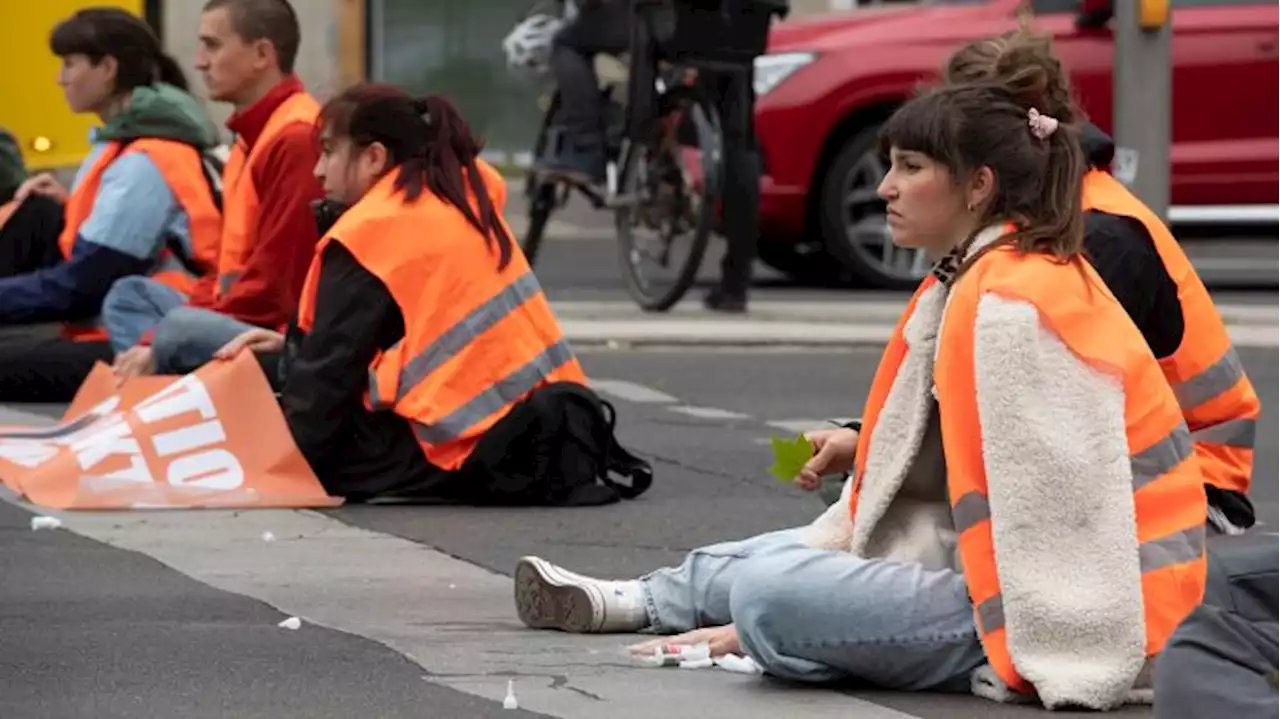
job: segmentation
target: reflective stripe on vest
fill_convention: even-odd
[[[1027,694],[1035,689],[1018,674],[1008,646],[1005,599],[998,573],[977,402],[973,334],[980,295],[989,292],[1036,305],[1043,321],[1085,363],[1120,374],[1125,387],[1126,434],[1128,439],[1148,656],[1160,651],[1177,625],[1202,600],[1204,584],[1205,499],[1190,440],[1175,399],[1139,333],[1109,294],[1085,290],[1084,279],[1103,284],[1090,267],[1083,273],[1075,266],[997,249],[984,255],[957,283],[949,296],[934,372],[941,417],[948,490],[965,581],[974,604],[975,622],[991,668],[1010,688]],[[878,419],[909,349],[902,335],[922,293],[937,282],[930,276],[912,298],[884,352],[868,398],[855,457],[856,472],[850,510],[856,521],[859,491],[866,472],[869,449]]]
[[[1168,273],[1177,286],[1185,327],[1183,340],[1175,354],[1161,360],[1161,367],[1178,400],[1194,441],[1206,483],[1224,489],[1247,494],[1252,474],[1256,421],[1260,411],[1260,402],[1230,341],[1229,335],[1206,289],[1177,241],[1163,222],[1111,175],[1095,170],[1085,175],[1083,200],[1085,209],[1131,218],[1141,223],[1150,235]]]
[[[155,165],[188,219],[189,236],[194,259],[208,267],[213,267],[220,238],[221,218],[204,175],[201,154],[192,146],[174,141],[142,137],[125,146],[117,142],[107,144],[89,168],[82,175],[79,182],[71,194],[64,209],[65,224],[58,241],[64,259],[70,260],[81,227],[91,214],[103,175],[109,165],[119,158],[132,153],[144,153]],[[169,246],[160,249],[150,274],[152,278],[180,292],[189,293],[196,280],[179,262]],[[64,335],[79,341],[102,340],[108,337],[96,324],[68,323],[64,328]]]
[[[245,265],[257,242],[256,231],[260,198],[252,180],[252,168],[286,128],[295,123],[314,123],[320,111],[319,103],[309,94],[300,92],[289,97],[274,111],[250,150],[246,151],[244,144],[238,137],[231,151],[223,171],[224,195],[223,213],[224,219],[217,268],[217,296],[225,295],[242,274]]]
[[[585,377],[553,314],[536,277],[516,247],[506,268],[498,271],[496,254],[489,250],[483,237],[456,211],[427,192],[409,204],[393,187],[396,173],[391,173],[340,218],[319,244],[301,296],[298,325],[306,333],[312,329],[322,253],[329,242],[341,242],[365,269],[380,279],[396,301],[404,318],[406,337],[376,358],[368,369],[367,403],[373,409],[389,409],[409,420],[428,460],[437,466],[452,469],[461,465],[483,433],[533,390],[557,380],[585,383]],[[486,185],[504,182],[496,172],[482,164]],[[388,243],[387,237],[406,238],[403,242]]]

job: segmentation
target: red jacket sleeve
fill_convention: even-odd
[[[287,326],[296,311],[305,275],[310,265],[319,236],[310,203],[323,197],[323,190],[313,174],[318,158],[313,127],[305,123],[297,123],[285,129],[250,170],[259,195],[259,212],[257,222],[257,241],[249,256],[241,277],[213,304],[212,309],[250,324],[275,329]]]

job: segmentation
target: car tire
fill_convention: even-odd
[[[883,243],[890,243],[883,204],[874,194],[883,175],[883,162],[876,150],[878,127],[872,126],[859,132],[846,141],[829,166],[820,188],[818,215],[820,220],[820,229],[827,252],[864,285],[880,289],[903,290],[915,288],[930,269],[922,252],[893,247],[889,249],[890,262],[884,262]],[[861,198],[850,201],[856,193]]]

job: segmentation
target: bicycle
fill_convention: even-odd
[[[716,223],[723,184],[723,136],[719,112],[698,84],[699,71],[736,72],[763,51],[770,15],[746,34],[747,47],[716,45],[715,40],[729,33],[738,16],[729,14],[719,1],[632,0],[632,35],[625,80],[616,78],[601,81],[607,165],[605,186],[593,187],[564,177],[530,173],[525,185],[529,206],[529,226],[520,244],[531,264],[535,263],[550,217],[577,192],[595,208],[614,211],[619,261],[628,295],[645,311],[667,311],[694,285]],[[551,122],[558,110],[559,95],[554,91],[544,99],[545,112],[533,155],[541,158],[558,140]],[[646,263],[674,271],[670,282],[659,281],[645,269]],[[687,238],[688,250],[675,262],[676,243]],[[657,231],[656,240],[637,237],[641,230]],[[705,53],[707,42],[717,52]],[[616,97],[625,91],[626,103]]]

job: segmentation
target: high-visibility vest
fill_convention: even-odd
[[[222,218],[214,202],[213,191],[205,174],[200,152],[190,145],[170,140],[151,138],[141,138],[125,144],[117,142],[107,144],[90,167],[82,175],[80,181],[71,194],[64,209],[65,224],[58,241],[64,259],[70,260],[81,227],[91,214],[103,175],[109,165],[119,158],[132,153],[144,153],[158,169],[179,205],[187,215],[193,260],[200,265],[211,269],[215,265],[220,238]],[[180,292],[189,293],[197,280],[175,255],[171,247],[166,246],[159,252],[151,277]],[[80,341],[94,341],[108,338],[100,327],[68,323],[63,334]]]
[[[1004,619],[1006,606],[997,570],[976,388],[973,332],[980,297],[988,292],[1035,305],[1044,323],[1083,361],[1103,372],[1119,373],[1125,389],[1125,421],[1133,478],[1135,511],[1148,657],[1159,653],[1176,627],[1202,600],[1206,568],[1204,550],[1206,500],[1201,478],[1177,402],[1144,341],[1091,267],[1059,263],[1044,255],[1023,255],[1008,248],[988,252],[955,282],[945,313],[934,371],[944,449],[948,491],[962,569],[975,613],[975,622],[991,669],[1013,690],[1030,694],[1034,689],[1015,669],[1017,658],[1010,655]],[[870,445],[882,409],[908,350],[902,332],[921,295],[938,280],[930,275],[911,300],[885,350],[869,394],[855,457],[855,477],[850,510],[854,518]]]
[[[1150,234],[1167,272],[1176,285],[1184,319],[1184,338],[1175,352],[1159,363],[1181,406],[1207,484],[1244,494],[1249,490],[1253,466],[1256,425],[1261,403],[1247,376],[1225,326],[1207,290],[1184,252],[1165,224],[1113,176],[1096,169],[1084,177],[1083,208],[1139,220]]]
[[[403,315],[406,335],[395,346],[380,354],[368,369],[367,407],[392,411],[409,420],[428,462],[445,469],[456,469],[468,458],[481,436],[531,392],[553,382],[567,381],[585,384],[587,379],[523,253],[514,245],[508,266],[499,270],[497,250],[455,209],[427,191],[410,203],[393,186],[397,172],[392,171],[346,212],[320,241],[302,291],[297,326],[306,333],[312,330],[321,259],[328,242],[340,242],[364,268],[383,282]],[[478,162],[492,197],[505,191],[504,180],[492,168]]]
[[[241,275],[257,243],[257,223],[259,218],[260,196],[253,182],[251,169],[286,128],[295,123],[315,124],[320,111],[320,105],[310,94],[300,92],[291,96],[275,109],[251,149],[246,150],[244,142],[238,138],[231,150],[223,172],[224,184],[223,222],[220,253],[217,263],[218,280],[216,290],[216,296],[223,296]]]

